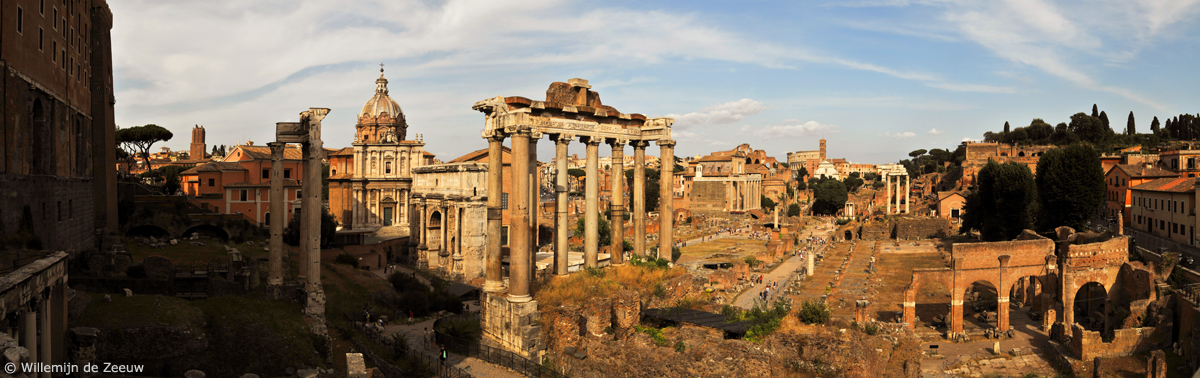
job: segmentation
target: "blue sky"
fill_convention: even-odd
[[[186,150],[194,123],[206,126],[208,145],[271,140],[275,122],[295,121],[299,112],[310,107],[332,108],[324,124],[325,147],[349,147],[356,114],[372,95],[380,63],[384,63],[392,97],[401,105],[410,125],[408,135],[423,134],[427,150],[446,160],[487,146],[480,136],[484,116],[470,108],[474,102],[499,95],[542,99],[550,82],[587,78],[606,104],[628,113],[675,117],[676,155],[700,155],[746,143],[782,160],[789,151],[816,149],[818,138],[828,139],[829,156],[876,164],[898,161],[913,149],[949,148],[1010,122],[1014,128],[1041,117],[1053,125],[1098,103],[1120,133],[1131,110],[1139,131],[1148,131],[1151,118],[1200,112],[1199,40],[1200,0],[1009,1],[905,0],[825,1],[516,1],[494,0],[434,1],[194,1],[126,0],[110,2],[115,18],[113,45],[117,124],[124,127],[154,123],[174,130],[176,137],[164,146]],[[538,145],[543,160],[552,155],[552,142]],[[582,143],[570,150],[582,154]]]

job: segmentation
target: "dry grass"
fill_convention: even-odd
[[[634,290],[644,297],[654,294],[659,285],[677,277],[689,274],[682,268],[664,269],[628,265],[605,268],[601,270],[588,270],[572,274],[566,277],[556,278],[541,286],[534,294],[534,298],[541,304],[552,307],[568,303],[582,303],[593,297],[608,297],[621,290]]]
[[[724,262],[743,261],[746,256],[752,256],[759,252],[765,252],[767,249],[763,240],[735,238],[723,238],[687,246],[681,249],[682,253],[678,263],[682,264],[700,260],[716,262]],[[728,255],[718,258],[710,258],[710,256],[718,253]],[[729,251],[729,248],[737,248],[736,252]]]

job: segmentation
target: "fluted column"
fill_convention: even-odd
[[[598,250],[599,246],[598,225],[599,216],[598,211],[598,146],[602,140],[594,137],[584,137],[583,140],[586,145],[585,190],[585,227],[583,239],[585,246],[585,267],[594,268],[598,266]]]
[[[624,264],[623,248],[624,234],[624,191],[623,187],[624,177],[623,171],[624,147],[627,141],[619,139],[615,139],[610,142],[612,149],[612,159],[611,172],[612,178],[610,208],[610,224],[612,232],[612,246],[610,250],[612,254],[610,264]]]
[[[906,175],[905,178],[905,190],[904,195],[905,203],[904,210],[905,214],[909,214],[909,210],[910,194],[911,190],[910,186],[911,184],[911,180],[910,176]]]
[[[283,271],[282,267],[283,247],[282,235],[284,228],[286,221],[284,206],[285,199],[283,185],[283,164],[285,144],[280,142],[267,143],[271,150],[272,162],[270,176],[270,189],[269,198],[270,217],[269,268],[268,284],[274,286],[281,285],[283,281]]]
[[[886,200],[887,209],[885,214],[889,215],[891,214],[892,196],[890,174],[884,173],[882,178],[884,179],[885,183],[886,196],[887,202]]]
[[[512,169],[513,175],[512,192],[510,196],[511,208],[510,223],[510,275],[509,298],[510,302],[527,302],[531,300],[529,288],[531,256],[530,243],[529,194],[530,186],[528,173],[530,138],[531,134],[529,128],[512,133]]]
[[[21,340],[28,352],[28,362],[36,362],[39,360],[38,347],[38,311],[40,308],[39,297],[35,295],[28,304],[26,311],[23,315],[24,330]]]
[[[673,140],[662,140],[657,142],[660,148],[660,196],[659,209],[660,219],[659,258],[671,259],[673,239],[673,192],[672,188],[674,160],[673,148],[677,142]]]
[[[50,289],[46,288],[41,297],[39,314],[40,320],[40,336],[38,356],[38,360],[45,364],[51,364],[52,360],[51,355],[54,348],[51,338],[53,331],[53,326],[51,321],[50,298]],[[41,378],[51,378],[51,373],[47,371],[43,371],[37,375]],[[32,357],[33,352],[30,351]]]
[[[633,214],[632,218],[633,222],[634,236],[633,245],[635,254],[641,257],[646,257],[646,248],[645,219],[646,215],[645,202],[645,150],[649,142],[640,140],[631,142],[634,149],[634,181],[631,195],[633,202]]]
[[[568,176],[567,159],[569,143],[573,140],[573,136],[565,134],[560,134],[555,137],[556,147],[556,154],[555,158],[556,170],[555,200],[556,204],[555,233],[555,274],[562,276],[567,275],[569,267],[568,232],[569,228],[568,221],[568,211],[567,194]]]
[[[503,290],[502,263],[501,259],[502,225],[502,182],[503,178],[502,169],[502,144],[505,136],[497,133],[487,138],[489,144],[488,151],[487,231],[486,279],[482,291],[489,293],[495,293]]]
[[[306,249],[300,253],[307,255],[308,274],[305,287],[311,292],[320,286],[320,245],[321,241],[320,226],[322,212],[321,189],[321,155],[323,151],[323,143],[317,138],[310,138],[309,142],[305,143],[304,150],[304,176],[302,182],[302,238],[306,240]]]

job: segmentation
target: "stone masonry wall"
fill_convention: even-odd
[[[861,231],[859,236],[861,240],[873,241],[890,239],[892,228],[889,223],[877,222],[872,222],[862,226]]]
[[[724,211],[725,207],[726,193],[726,185],[724,182],[704,181],[697,181],[693,183],[690,201],[691,210],[694,212],[699,211]]]
[[[94,239],[95,234],[93,185],[90,179],[66,178],[47,176],[24,176],[0,175],[0,237],[17,232],[25,205],[29,207],[33,218],[33,229],[42,241],[44,250],[90,250],[95,248]]]
[[[1096,357],[1117,357],[1126,356],[1141,352],[1168,347],[1170,343],[1170,330],[1166,327],[1146,327],[1115,330],[1113,340],[1109,342],[1103,342],[1100,332],[1088,331],[1078,324],[1072,326],[1073,335],[1069,345],[1070,349],[1084,361],[1090,361]]]
[[[921,239],[932,238],[939,234],[945,235],[949,235],[949,219],[939,218],[931,219],[902,219],[897,221],[895,229],[896,238],[899,240]]]

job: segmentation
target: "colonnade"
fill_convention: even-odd
[[[885,182],[885,188],[887,195],[887,210],[886,214],[900,214],[900,198],[901,184],[903,183],[903,193],[904,205],[903,213],[908,214],[909,208],[910,178],[906,173],[886,172],[881,175]],[[893,178],[895,178],[894,188],[895,196],[893,196]],[[895,213],[893,211],[892,204],[896,203]],[[902,176],[903,182],[900,180]]]
[[[282,171],[285,143],[297,143],[302,145],[302,161],[301,202],[299,267],[298,276],[305,285],[306,297],[305,313],[311,315],[323,314],[325,299],[321,284],[320,249],[321,235],[320,228],[323,206],[321,195],[321,180],[323,167],[322,160],[325,154],[321,137],[321,122],[330,111],[326,108],[311,108],[300,113],[300,122],[277,122],[276,127],[276,141],[268,144],[272,151],[271,198],[271,237],[269,251],[269,268],[268,285],[278,288],[283,282],[283,248],[282,235],[283,225],[287,222],[283,208],[284,197]]]
[[[577,136],[563,133],[547,134],[556,143],[555,212],[554,272],[558,275],[566,275],[568,268],[567,232],[570,228],[567,215],[567,167],[568,145],[577,138],[586,145],[587,163],[585,171],[585,228],[583,237],[585,267],[597,267],[599,246],[598,224],[600,216],[598,146],[604,142],[611,147],[613,159],[611,166],[612,194],[609,208],[613,234],[610,265],[624,264],[623,252],[625,203],[624,198],[624,148],[627,143],[634,148],[634,181],[631,196],[633,200],[633,253],[645,257],[645,150],[652,141],[595,136]],[[534,272],[533,255],[536,248],[538,189],[535,184],[537,175],[536,143],[543,136],[542,132],[528,126],[518,126],[510,132],[492,131],[485,138],[489,141],[488,206],[488,231],[485,292],[503,292],[500,236],[502,225],[502,171],[501,146],[506,138],[512,138],[512,182],[510,186],[510,268],[508,294],[509,302],[526,302],[530,300],[529,282]],[[655,140],[660,148],[660,160],[666,179],[660,180],[660,255],[669,256],[672,246],[672,225],[673,194],[669,176],[674,164],[673,139]]]

